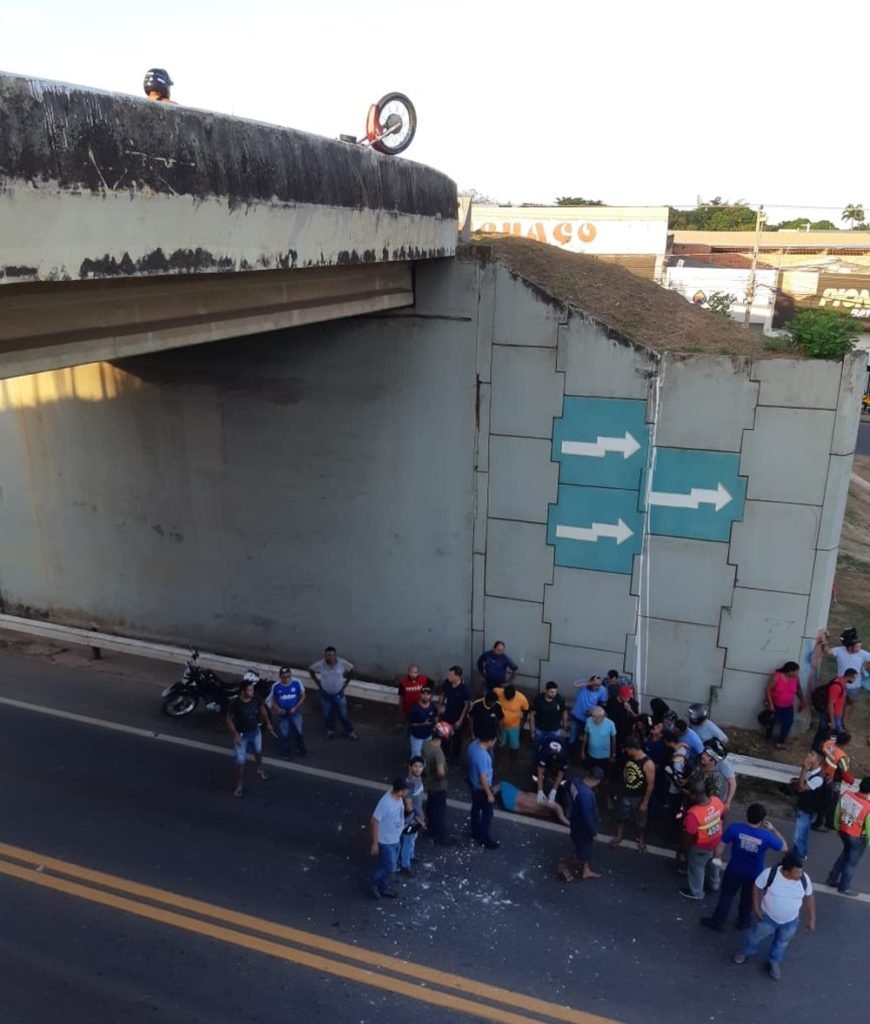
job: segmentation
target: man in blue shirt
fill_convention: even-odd
[[[606,705],[608,698],[608,694],[600,676],[595,675],[584,681],[579,680],[574,683],[577,693],[570,715],[570,732],[568,742],[569,750],[573,751],[577,740],[585,730],[587,721],[593,709],[598,705]]]
[[[766,818],[766,810],[763,805],[755,803],[747,808],[747,824],[732,824],[727,827],[715,852],[716,858],[720,858],[727,844],[731,845],[731,857],[723,876],[718,903],[712,916],[701,918],[701,925],[722,932],[735,895],[739,892],[740,896],[737,923],[738,929],[747,929],[751,922],[752,887],[765,865],[765,857],[768,850],[787,851],[787,846],[783,837]]]
[[[497,686],[503,686],[509,683],[518,670],[516,663],[506,654],[504,641],[497,641],[491,650],[484,652],[478,660],[477,667],[484,683],[485,693]]]
[[[300,679],[291,676],[291,670],[287,667],[282,666],[279,671],[279,679],[274,683],[266,702],[274,717],[275,726],[286,756],[290,757],[290,736],[294,737],[297,753],[301,756],[308,754],[303,739],[302,707],[306,698],[305,688]]]
[[[410,754],[412,759],[421,757],[424,744],[432,735],[434,725],[437,719],[437,710],[431,699],[431,688],[427,685],[422,688],[418,702],[411,707],[408,715]]]
[[[471,814],[471,833],[474,840],[487,849],[498,849],[499,843],[491,838],[490,832],[495,800],[493,789],[493,765],[491,751],[496,739],[475,739],[470,744],[467,751],[468,761],[468,779],[472,797]]]
[[[578,870],[583,881],[600,877],[599,873],[592,870],[590,865],[591,853],[598,828],[599,817],[595,789],[603,780],[603,772],[597,766],[582,772],[581,778],[572,786],[573,798],[570,816],[571,839],[575,850],[575,857],[563,858],[557,868],[557,875],[565,881],[571,881]]]

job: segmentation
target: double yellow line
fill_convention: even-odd
[[[408,962],[263,919],[46,856],[0,842],[0,874],[165,925],[213,939],[414,1000],[502,1024],[547,1024],[554,1021],[569,1024],[616,1024],[609,1019],[417,964]]]

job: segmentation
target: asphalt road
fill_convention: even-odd
[[[415,878],[401,882],[399,901],[375,903],[366,894],[366,825],[378,791],[362,783],[391,776],[404,751],[400,733],[362,715],[360,744],[319,740],[310,715],[311,765],[361,777],[361,784],[278,770],[239,801],[231,797],[231,763],[211,720],[168,723],[158,715],[159,674],[124,661],[89,666],[72,656],[67,664],[0,653],[0,697],[148,730],[129,734],[2,703],[5,778],[0,793],[0,941],[3,969],[0,1018],[5,1024],[42,1022],[271,1022],[281,1017],[338,1024],[403,1024],[420,1013],[434,1024],[477,1021],[602,1023],[599,1018],[631,1024],[790,1020],[790,1024],[816,1024],[819,985],[836,994],[838,1024],[865,1020],[862,974],[847,952],[866,942],[870,905],[819,895],[817,934],[795,938],[777,985],[755,964],[737,968],[729,962],[739,934],[711,935],[698,927],[699,907],[680,898],[671,864],[662,858],[603,847],[595,851],[604,877],[593,883],[556,882],[552,868],[568,844],[561,835],[501,819],[495,825],[501,849],[484,852],[465,843],[460,811],[449,811],[459,846],[440,851],[421,841]],[[810,866],[827,867],[832,839],[818,836]],[[167,742],[153,733],[199,740],[202,749]]]

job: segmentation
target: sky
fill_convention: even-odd
[[[870,203],[870,133],[867,129],[868,91],[864,52],[870,33],[870,4],[863,0],[828,0],[824,5],[773,0],[641,3],[636,0],[563,0],[366,3],[361,0],[180,0],[160,6],[101,0],[1,0],[0,5],[0,70],[140,95],[143,71],[152,65],[169,69],[177,102],[335,137],[341,132],[362,134],[367,106],[389,90],[406,92],[418,108],[418,134],[406,157],[440,168],[465,189],[474,189],[502,202],[552,202],[561,195],[578,195],[616,205],[694,205],[699,197],[764,204],[772,221],[804,213],[836,222],[846,203]]]

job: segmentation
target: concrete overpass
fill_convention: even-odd
[[[306,133],[179,106],[0,73],[0,378],[197,344],[337,318],[395,309],[414,304],[413,263],[454,254],[456,237],[456,188],[450,178],[426,167]]]

